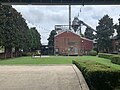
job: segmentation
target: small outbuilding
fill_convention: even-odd
[[[54,38],[54,44],[55,54],[62,55],[81,55],[86,54],[93,49],[93,40],[92,40],[85,38],[84,38],[77,34],[71,31],[65,31],[58,33]]]

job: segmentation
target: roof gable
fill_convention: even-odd
[[[56,37],[64,33],[69,32],[81,38],[82,39],[86,40],[91,41],[93,42],[94,41],[83,37],[82,37],[79,35],[71,31],[65,31],[61,32],[54,36]]]
[[[62,32],[61,32],[54,36],[56,37],[64,33],[69,32],[80,37],[81,36],[71,31],[64,31]]]

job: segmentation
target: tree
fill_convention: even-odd
[[[26,22],[25,21],[25,20],[20,13],[18,13],[13,7],[14,17],[14,24],[16,27],[15,31],[16,29],[15,33],[16,31],[15,36],[14,45],[15,43],[14,48],[15,46],[15,52],[18,53],[19,51],[19,49],[23,49],[24,51],[29,50],[30,44],[29,37],[28,39],[29,35],[29,29]]]
[[[2,46],[2,37],[1,39],[2,35],[1,30],[2,32],[1,26],[0,28],[0,46]]]
[[[119,21],[119,25],[116,25],[119,27],[116,28],[117,32],[117,37],[120,41],[120,18],[118,19]]]
[[[25,20],[20,13],[19,13],[13,8],[11,7],[13,6],[5,5],[0,5],[0,39],[1,37],[0,41],[0,45],[4,46],[5,48],[5,59],[7,54],[8,55],[10,54],[12,58],[12,48],[15,48],[15,51],[18,52],[19,52],[19,49],[29,48],[28,45],[29,43],[30,45],[29,41],[28,36],[29,29],[25,21]]]
[[[111,18],[107,15],[104,16],[104,17],[100,19],[98,24],[99,24],[96,28],[97,32],[97,36],[98,50],[102,52],[110,52],[110,50],[112,46],[111,43],[112,45],[111,38],[113,36],[114,30],[113,23],[113,19]]]
[[[117,24],[114,25],[115,30],[116,28],[117,33],[116,37],[118,38],[116,38],[118,41],[118,48],[120,48],[120,18],[117,20],[119,21],[119,25]]]
[[[87,27],[84,34],[86,36],[84,37],[92,40],[96,37],[95,36],[93,33],[93,30]]]
[[[30,31],[30,36],[29,40],[30,38],[30,43],[31,43],[30,47],[32,51],[40,49],[41,42],[39,41],[41,41],[41,37],[39,33],[35,27],[31,27],[33,28],[30,28],[29,33]]]
[[[48,40],[49,52],[49,53],[53,55],[54,53],[54,36],[57,34],[55,30],[52,30],[49,36]]]
[[[1,36],[0,34],[1,38],[1,43],[4,47],[5,45],[5,58],[7,53],[11,55],[12,58],[12,52],[11,54],[12,50],[13,45],[14,47],[15,33],[14,18],[13,14],[13,10],[11,6],[8,6],[0,5],[0,30]]]

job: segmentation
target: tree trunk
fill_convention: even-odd
[[[17,47],[15,47],[15,57],[18,57],[19,55],[19,48]]]
[[[13,57],[12,48],[13,47],[5,47],[5,59],[8,58],[12,58]]]
[[[6,60],[7,56],[7,48],[5,46],[5,53],[4,51],[5,55],[4,57]]]

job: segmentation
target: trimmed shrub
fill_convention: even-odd
[[[111,59],[112,56],[115,56],[113,54],[101,53],[99,53],[98,56],[99,57],[107,59]]]
[[[115,64],[119,64],[120,66],[120,56],[112,56],[111,58],[111,62]]]
[[[40,56],[41,54],[39,50],[35,50],[37,51],[32,52],[32,55],[36,56]]]
[[[22,52],[22,56],[33,56],[31,55],[36,56],[40,56],[41,54],[39,50],[37,50],[33,52]]]
[[[116,90],[114,89],[120,85],[118,85],[120,82],[120,70],[117,70],[111,67],[101,64],[88,60],[81,60],[79,61],[73,61],[73,62],[79,69],[82,73],[86,81],[87,82],[90,89],[91,90]]]
[[[89,55],[92,56],[96,56],[97,54],[97,52],[93,50],[89,52]]]
[[[105,53],[100,53],[99,52],[98,57],[109,59],[110,59],[112,63],[117,64],[119,64],[120,66],[120,55],[109,54]]]
[[[22,56],[31,56],[33,54],[30,52],[22,52]]]

